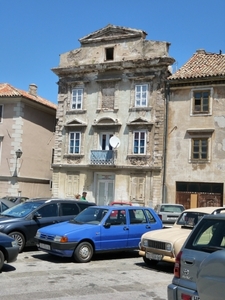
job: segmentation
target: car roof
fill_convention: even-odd
[[[200,207],[187,209],[184,211],[183,212],[183,213],[188,212],[199,212],[206,213],[210,214],[217,210],[219,210],[223,209],[225,212],[225,207],[214,207],[211,206],[207,207]]]
[[[120,209],[125,210],[126,208],[131,209],[137,209],[144,208],[149,209],[150,207],[134,206],[122,206],[120,205],[116,206],[118,205],[110,206],[107,205],[101,206],[96,205],[95,208],[109,209],[113,210],[118,209],[122,210]]]
[[[72,202],[85,204],[86,202],[89,205],[97,205],[93,202],[92,202],[80,200],[64,198],[33,198],[26,200],[26,203],[29,202],[39,202],[43,203],[54,202],[61,202],[63,201]]]
[[[216,219],[225,220],[225,213],[222,213],[218,214],[209,214],[204,216],[203,218],[206,219]]]
[[[0,198],[0,202],[1,202],[8,206],[9,207],[11,207],[15,205],[12,201],[9,200],[4,198]]]

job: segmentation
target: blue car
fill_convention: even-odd
[[[57,256],[74,258],[75,261],[81,263],[86,263],[90,261],[95,253],[119,251],[137,249],[142,235],[143,234],[148,231],[160,229],[163,227],[162,221],[160,219],[153,209],[145,207],[135,206],[93,206],[87,208],[69,221],[44,227],[39,229],[36,234],[35,239],[38,249]]]

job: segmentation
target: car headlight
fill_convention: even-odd
[[[35,237],[38,238],[42,235],[41,234],[38,230]]]
[[[11,242],[12,247],[17,247],[18,245],[17,241],[15,240]]]
[[[64,243],[68,242],[68,240],[67,236],[55,236],[54,241],[57,242]]]
[[[145,247],[149,246],[148,245],[148,240],[147,239],[143,239],[142,241],[142,245]]]
[[[171,251],[172,249],[172,245],[169,243],[165,243],[165,250],[167,251]]]

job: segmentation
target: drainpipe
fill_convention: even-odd
[[[168,119],[168,103],[170,99],[170,91],[169,80],[165,81],[165,115],[164,126],[164,130],[163,149],[163,176],[162,195],[162,203],[166,203],[167,201],[167,197],[166,178],[166,166],[167,142],[167,137]]]

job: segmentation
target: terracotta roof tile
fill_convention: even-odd
[[[30,94],[30,93],[16,88],[7,83],[0,83],[0,97],[13,97],[17,96],[20,97],[24,97],[28,99],[36,102],[51,108],[56,109],[57,109],[57,105],[37,95],[37,96]]]
[[[203,77],[220,76],[225,76],[225,54],[208,53],[203,50],[197,50],[196,52],[187,63],[186,63],[176,72],[172,75],[168,77],[169,80],[182,79],[199,78]]]

